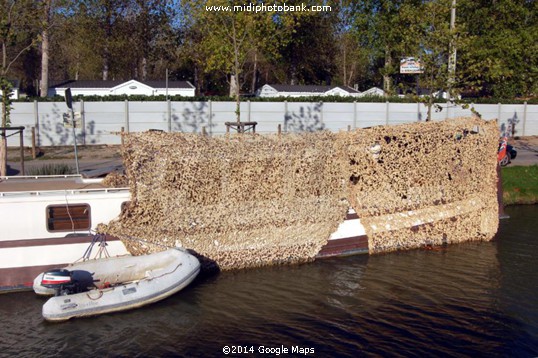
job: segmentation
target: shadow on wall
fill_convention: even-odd
[[[518,118],[517,112],[514,112],[514,115],[506,120],[506,121],[507,122],[503,121],[500,128],[501,136],[514,136],[519,133],[516,129],[516,125],[521,121]]]
[[[284,131],[295,132],[311,132],[320,131],[325,129],[325,125],[322,121],[321,114],[323,103],[317,103],[312,105],[306,106],[301,106],[298,113],[296,112],[287,112],[284,117]]]
[[[73,129],[70,127],[65,127],[63,121],[63,115],[66,111],[62,109],[55,103],[54,103],[50,114],[46,114],[40,119],[39,124],[38,146],[45,145],[61,146],[73,144]],[[96,124],[94,120],[86,123],[85,129],[77,128],[76,131],[77,144],[99,144],[102,131],[96,129]],[[43,143],[43,138],[47,139],[49,143]],[[88,135],[92,137],[88,141]]]
[[[189,102],[190,107],[186,106],[181,114],[176,113],[173,109],[171,119],[173,124],[172,127],[172,131],[176,131],[188,133],[199,133],[202,131],[202,127],[206,127],[206,130],[211,136],[212,130],[217,125],[213,123],[214,114],[209,114],[209,104],[206,102]]]

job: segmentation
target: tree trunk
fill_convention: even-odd
[[[0,176],[7,176],[7,144],[6,131],[1,129],[0,134]],[[1,113],[2,117],[1,124],[2,127],[6,127],[8,122],[8,116],[7,99],[10,94],[6,89],[2,88],[2,98]]]
[[[342,38],[343,50],[343,82],[341,82],[345,85],[347,85],[347,71],[346,65],[347,67],[346,60],[346,44],[344,40]]]
[[[237,75],[231,75],[230,78],[230,94],[229,92],[230,97],[234,97],[236,101],[236,109],[235,111],[237,124],[238,123],[240,122],[240,102],[239,89],[239,85]]]
[[[48,0],[45,5],[44,14],[44,19],[42,32],[41,61],[41,69],[40,92],[40,97],[47,97],[48,92],[49,76],[49,30],[51,3],[52,0]]]
[[[258,59],[257,55],[257,51],[255,51],[254,58],[254,65],[252,78],[251,85],[251,91],[249,91],[253,94],[256,90],[257,78],[258,73],[256,72],[258,71],[257,66]]]
[[[145,56],[142,58],[141,73],[141,80],[145,81],[147,78],[147,69],[148,65],[147,63],[147,59]]]
[[[0,176],[6,176],[7,174],[7,141],[6,134],[5,130],[2,130],[0,136],[1,136],[0,145]]]
[[[195,91],[195,95],[197,96],[201,96],[201,85],[199,77],[199,72],[198,67],[196,64],[194,67],[194,75]]]
[[[102,76],[103,81],[107,81],[108,79],[109,69],[108,60],[105,56],[103,63],[103,67]]]
[[[431,121],[433,102],[434,102],[432,96],[431,91],[431,89],[428,98],[428,100],[426,104],[428,109],[427,110],[427,116],[426,121]]]
[[[241,69],[239,61],[240,51],[240,45],[238,41],[235,25],[235,22],[233,25],[233,34],[234,56],[234,61],[233,74],[230,81],[230,89],[231,93],[234,88],[233,94],[235,95],[236,103],[236,111],[235,111],[237,123],[240,123],[240,80],[239,78],[241,73]]]
[[[103,40],[104,42],[103,61],[102,76],[103,81],[108,80],[110,67],[110,49],[109,47],[111,42],[112,34],[112,11],[111,7],[109,3],[107,3],[106,11],[105,16],[105,23],[104,25],[105,29],[104,33],[105,37]]]
[[[392,59],[390,54],[390,50],[388,46],[387,46],[385,50],[385,62],[383,78],[383,89],[385,93],[385,96],[389,96],[391,92],[391,80],[390,71],[392,63]]]
[[[6,177],[7,173],[7,145],[6,132],[4,129],[1,134],[2,139],[0,141],[0,176]]]
[[[48,30],[44,30],[42,33],[42,54],[41,69],[40,92],[40,97],[47,97],[49,77],[49,39]]]
[[[236,75],[231,75],[230,78],[230,83],[229,96],[235,98],[237,83],[235,76]]]

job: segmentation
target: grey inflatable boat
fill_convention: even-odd
[[[61,269],[54,269],[41,273],[35,278],[33,287],[36,293],[42,295],[55,295],[44,304],[42,312],[44,319],[51,321],[61,321],[76,317],[90,316],[136,308],[161,300],[181,290],[194,280],[200,270],[200,264],[197,258],[182,249],[176,248],[148,255],[112,257],[85,261],[69,265]]]

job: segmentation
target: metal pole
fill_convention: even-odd
[[[20,135],[20,159],[22,175],[24,176],[25,175],[24,156],[24,147],[23,136],[23,132],[24,128],[23,128],[19,131]]]
[[[323,101],[321,101],[320,104],[320,121],[323,126],[324,121],[323,114]]]
[[[80,103],[81,122],[82,128],[82,133],[81,131],[82,137],[82,144],[85,145],[86,145],[86,134],[85,117],[84,102],[81,98]]]
[[[74,144],[75,161],[76,165],[76,173],[79,174],[80,174],[78,157],[77,142],[76,133],[76,123],[73,109],[71,108],[70,112],[71,112],[73,128]]]
[[[172,132],[171,115],[171,102],[168,98],[167,101],[167,108],[168,132]]]
[[[36,159],[36,144],[35,127],[33,127],[31,128],[32,138],[32,158],[35,159]]]
[[[166,68],[166,98],[168,101],[168,68]]]
[[[357,127],[357,101],[352,102],[354,103],[353,106],[354,110],[353,123],[353,129],[356,129]]]
[[[284,103],[284,132],[287,132],[287,128],[288,104],[287,100],[285,100]]]
[[[39,117],[38,104],[37,100],[34,100],[34,125],[37,131],[37,145],[40,146],[40,144],[41,146],[39,132],[40,134],[39,127]]]
[[[212,136],[212,126],[213,128],[212,121],[213,114],[212,107],[212,102],[210,99],[208,102],[209,109],[208,118],[209,131],[209,135]]]
[[[386,125],[390,124],[389,123],[389,101],[386,101],[385,122]]]
[[[524,102],[523,120],[522,136],[525,136],[526,123],[527,119],[527,101]]]
[[[128,100],[125,100],[124,114],[125,116],[125,129],[128,134],[130,132],[129,125],[129,104]]]

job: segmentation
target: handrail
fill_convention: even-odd
[[[35,175],[13,176],[0,176],[0,180],[25,180],[46,179],[60,179],[77,178],[81,178],[82,180],[82,176],[77,174],[58,174],[56,175]]]
[[[78,194],[96,194],[100,192],[105,193],[113,193],[118,192],[129,191],[129,187],[122,187],[120,188],[100,188],[78,189],[69,189],[47,190],[40,190],[22,191],[0,192],[0,197],[15,196],[22,196],[26,195],[37,196],[45,195],[62,194],[69,194],[73,195]]]

